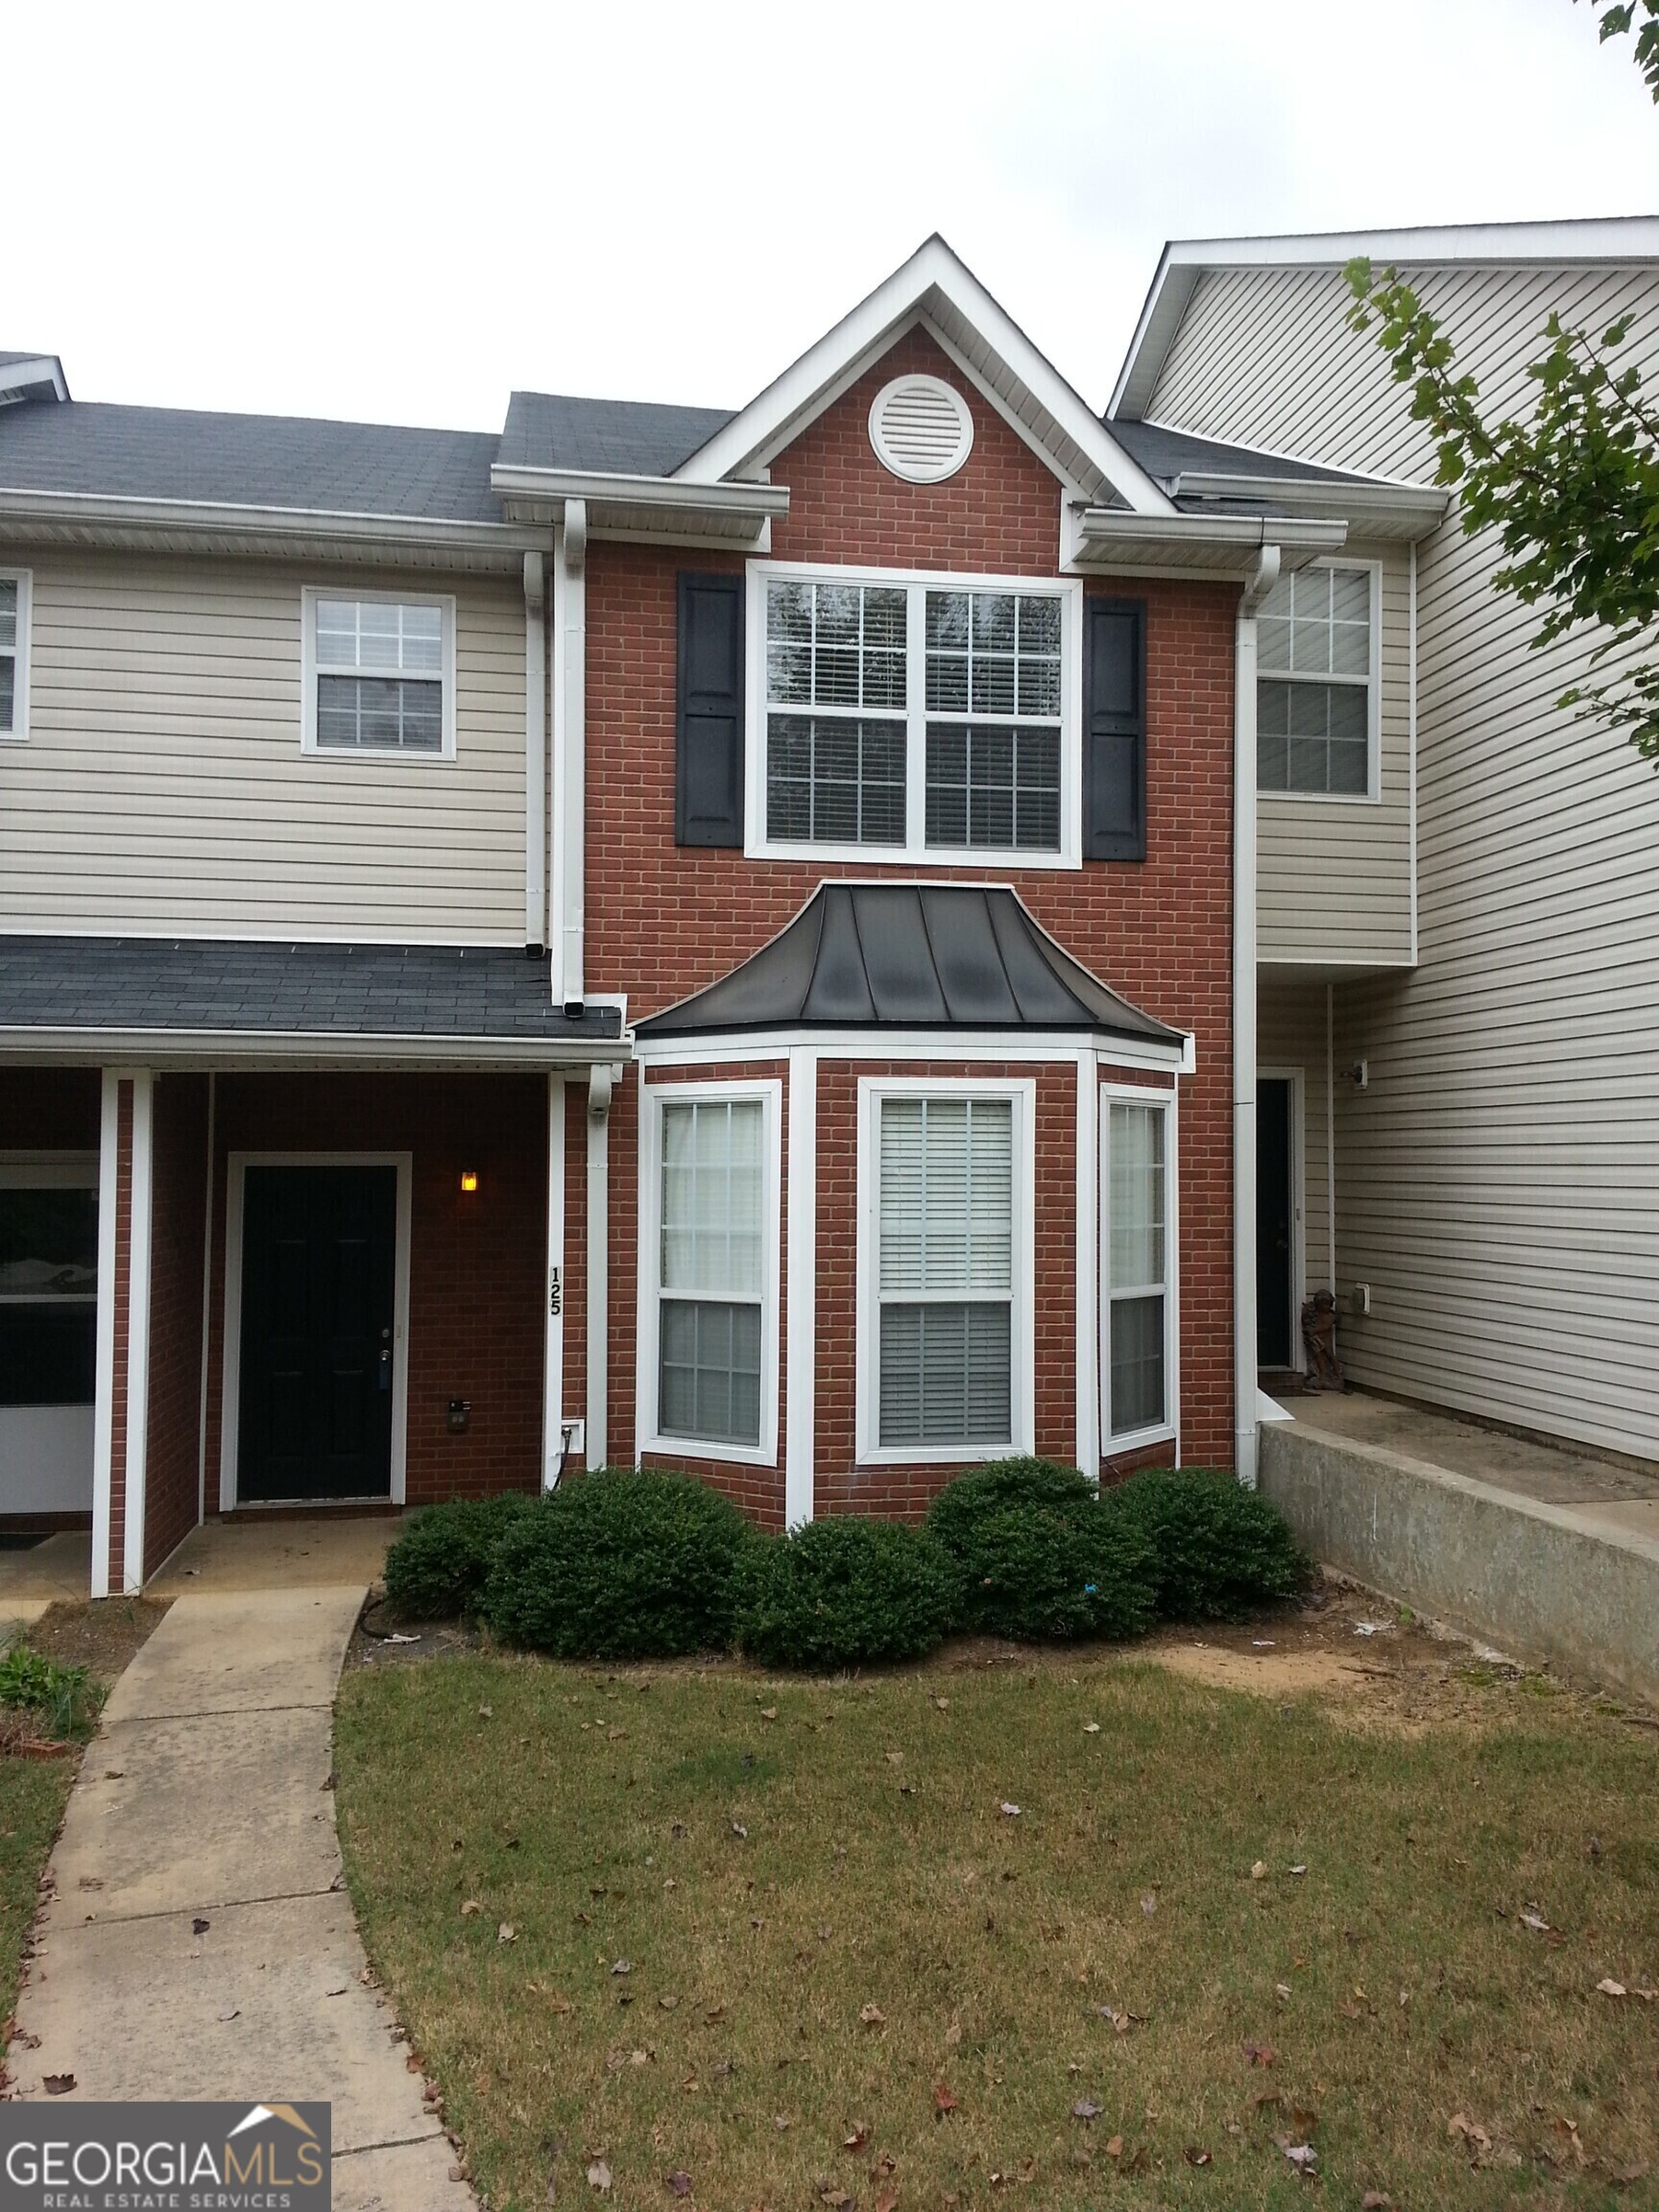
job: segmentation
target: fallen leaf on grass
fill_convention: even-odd
[[[666,2011],[671,2011],[678,2008],[679,2002],[678,1997],[673,1995],[661,1995],[658,2000],[659,2008]]]
[[[1281,2147],[1286,2159],[1300,2172],[1308,2172],[1317,2163],[1317,2152],[1314,2147],[1309,2144],[1296,2144],[1283,2143]]]
[[[873,2003],[868,2003],[861,2007],[858,2017],[862,2026],[873,2029],[881,2027],[885,2025],[886,2016],[879,2007]]]
[[[602,2194],[609,2193],[612,2187],[613,2176],[608,2164],[601,2158],[593,2160],[587,2168],[587,2179],[594,2190]]]
[[[1115,2159],[1120,2156],[1123,2149],[1123,2137],[1119,2134],[1116,2134],[1108,2140],[1105,2148],[1107,2154]]]
[[[1281,1981],[1275,1984],[1275,1993],[1281,2001],[1288,2001],[1292,1994],[1290,1986]]]
[[[733,1836],[740,1839],[747,1839],[749,1832],[745,1824],[733,1820],[731,1824],[731,1832]]]
[[[460,1909],[461,1916],[468,1917],[477,1914],[482,1911],[481,1901],[469,1897],[462,1905]]]
[[[1082,2099],[1074,2103],[1071,2108],[1071,2116],[1087,2125],[1091,2124],[1098,2117],[1101,2107],[1090,2099]]]
[[[1599,1982],[1597,1985],[1598,1992],[1611,1998],[1624,1998],[1628,1993],[1625,1985],[1609,1977]]]
[[[789,2116],[782,2113],[778,2113],[774,2115],[773,2125],[779,2132],[786,2131],[792,2124]]]
[[[498,1943],[509,1944],[516,1940],[516,1930],[513,1923],[504,1921],[498,1924],[497,1936]]]
[[[943,2080],[935,2083],[933,2091],[933,2101],[936,2119],[941,2119],[957,2108],[957,2101]]]
[[[665,2186],[676,2199],[686,2199],[692,2194],[692,2181],[687,2172],[677,2171],[665,2176]]]
[[[1551,1926],[1542,1914],[1537,1911],[1535,1908],[1528,1907],[1521,1911],[1517,1916],[1521,1923],[1533,1932],[1547,1934],[1551,1932]]]
[[[630,1975],[632,1970],[632,1962],[625,1958],[618,1958],[612,1965],[610,1971],[613,1977],[624,1977]]]
[[[832,2185],[824,2184],[817,2192],[819,2201],[830,2208],[830,2212],[843,2212],[843,2208],[851,2206],[854,2201],[850,2194]]]
[[[1268,1870],[1264,1862],[1259,1860],[1252,1864],[1250,1871],[1250,1877],[1252,1881],[1261,1881],[1266,1878]]]
[[[960,2044],[962,2033],[962,2029],[959,2021],[952,2021],[948,2027],[945,2033],[945,2040],[948,2046],[954,2047]]]
[[[493,1707],[488,1704],[482,1704],[477,1708],[478,1716],[484,1718],[493,1718]]]
[[[999,1811],[1004,1816],[1013,1817],[1020,1816],[1022,1809],[1019,1804],[1005,1800],[1000,1803]]]
[[[1492,2149],[1492,2136],[1482,2126],[1470,2120],[1467,2115],[1460,2111],[1452,2116],[1447,2130],[1449,2137],[1462,2141],[1469,2148],[1472,2159],[1478,2162],[1489,2154]]]
[[[1084,1732],[1094,1735],[1101,1732],[1100,1724],[1095,1721],[1091,1721],[1084,1724]]]
[[[1241,2047],[1247,2060],[1252,2066],[1271,2067],[1276,2055],[1271,2044],[1245,2042]]]
[[[1361,2212],[1392,2212],[1392,2199],[1385,2191],[1371,2189],[1365,2191],[1361,2199]]]
[[[1207,2150],[1189,2145],[1184,2151],[1183,2155],[1186,2162],[1194,2167],[1204,2167],[1212,2164],[1212,2153]]]
[[[724,2019],[726,2015],[726,2006],[721,2002],[706,2008],[705,2019],[708,2024],[716,2024]]]
[[[868,2143],[871,2131],[869,2123],[856,2122],[852,2125],[852,2131],[844,2138],[843,2147],[848,2152],[859,2152]]]
[[[573,2002],[560,1994],[554,1993],[547,1998],[548,2008],[555,2013],[562,2015],[569,2014],[574,2008]]]
[[[1154,1916],[1158,1908],[1158,1899],[1155,1892],[1149,1891],[1142,1894],[1140,1902],[1142,1914],[1148,1918]]]
[[[897,2194],[890,2190],[884,2190],[876,2198],[874,2212],[896,2212],[898,2201]]]

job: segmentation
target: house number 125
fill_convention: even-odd
[[[550,1287],[549,1311],[552,1318],[562,1315],[562,1269],[556,1266],[550,1269]]]

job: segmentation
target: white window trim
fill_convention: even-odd
[[[17,587],[16,637],[13,694],[12,728],[0,732],[0,744],[25,743],[29,736],[30,679],[32,630],[33,579],[32,570],[0,565],[0,582],[15,583]]]
[[[1171,1440],[1180,1441],[1180,1245],[1177,1090],[1102,1082],[1099,1086],[1098,1375],[1102,1460]],[[1166,1418],[1162,1422],[1120,1433],[1113,1431],[1111,1398],[1111,1235],[1110,1107],[1115,1102],[1161,1108],[1166,1114],[1166,1216],[1165,1340]]]
[[[454,761],[456,755],[456,600],[453,595],[365,589],[347,582],[336,588],[302,587],[301,594],[301,750],[304,755],[330,761],[390,763],[420,767]],[[317,734],[317,604],[322,600],[439,608],[443,622],[442,661],[442,746],[437,754],[389,747],[337,747],[319,744]],[[389,672],[358,670],[359,674],[393,673]]]
[[[637,1401],[639,1410],[639,1452],[697,1461],[713,1461],[775,1468],[779,1461],[779,1373],[782,1078],[644,1083],[639,1122],[638,1288],[637,1340]],[[661,1127],[663,1105],[757,1100],[763,1105],[762,1171],[761,1363],[759,1442],[754,1448],[720,1440],[698,1440],[661,1432],[659,1397],[661,1271]]]
[[[1349,806],[1380,805],[1382,798],[1381,749],[1382,630],[1382,582],[1383,563],[1378,558],[1339,557],[1316,559],[1308,565],[1336,570],[1363,570],[1369,575],[1369,626],[1370,657],[1367,682],[1367,789],[1361,793],[1334,793],[1257,788],[1258,803]],[[1262,670],[1258,664],[1258,684],[1286,680],[1285,670]],[[1353,682],[1349,679],[1312,676],[1287,679],[1292,682]]]
[[[746,620],[746,730],[745,854],[750,858],[910,865],[946,870],[998,866],[1023,869],[1081,868],[1082,755],[1082,579],[754,561],[747,565]],[[907,648],[906,838],[902,846],[769,840],[766,833],[767,721],[765,613],[766,584],[776,579],[909,589],[1000,591],[1057,597],[1062,607],[1061,792],[1060,844],[1057,851],[928,846],[926,842],[926,654],[913,611]],[[868,719],[897,719],[872,712]],[[936,715],[932,719],[973,719]]]
[[[56,1189],[99,1190],[99,1156],[94,1152],[7,1151],[0,1151],[0,1190]],[[56,1293],[45,1291],[0,1293],[0,1308],[37,1305],[69,1306],[96,1306],[98,1295],[96,1286],[91,1292]]]
[[[413,1156],[410,1152],[331,1151],[233,1151],[228,1154],[225,1279],[223,1288],[222,1395],[220,1456],[220,1513],[236,1508],[239,1452],[240,1372],[245,1180],[247,1167],[392,1166],[397,1171],[394,1263],[394,1353],[390,1503],[402,1505],[406,1496]],[[320,1509],[349,1502],[329,1500]]]
[[[923,1076],[863,1077],[858,1080],[855,1423],[856,1458],[859,1465],[970,1464],[1035,1451],[1035,1078],[994,1079]],[[878,1228],[879,1196],[878,1129],[880,1102],[897,1096],[1006,1100],[1013,1105],[1013,1181],[1010,1441],[989,1446],[881,1446],[878,1441],[879,1365]]]

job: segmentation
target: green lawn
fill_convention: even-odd
[[[1659,1742],[1578,1701],[1459,1685],[1476,1717],[1422,1726],[1354,1725],[1318,1703],[1214,1691],[1150,1665],[1088,1654],[995,1664],[949,1653],[931,1667],[849,1686],[769,1680],[736,1667],[605,1672],[473,1654],[349,1672],[338,1705],[338,1804],[351,1887],[367,1941],[495,2212],[600,2201],[587,2172],[608,2169],[610,2206],[914,2208],[1300,2205],[1310,2195],[1285,2147],[1313,2146],[1320,2204],[1358,2208],[1371,2190],[1404,2208],[1659,2204],[1659,2006],[1633,1993],[1659,1981]]]
[[[9,2019],[15,2002],[22,1947],[36,1909],[39,1878],[55,1839],[79,1762],[74,1755],[47,1760],[0,1757],[0,2018]]]

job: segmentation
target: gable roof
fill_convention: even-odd
[[[781,933],[716,984],[635,1025],[640,1038],[810,1028],[1070,1032],[1113,1036],[1182,1051],[1186,1038],[1140,1010],[1097,980],[1041,928],[1011,888],[992,886],[860,881],[823,884]]]
[[[733,419],[730,410],[569,397],[517,390],[512,394],[496,461],[503,467],[640,476],[667,476]]]
[[[1537,223],[1440,226],[1361,231],[1173,241],[1166,245],[1107,410],[1113,427],[1145,413],[1197,282],[1206,272],[1253,268],[1341,267],[1355,256],[1416,268],[1467,264],[1499,267],[1635,264],[1659,261],[1659,216],[1633,216]]]
[[[1168,502],[1132,457],[940,237],[934,233],[909,259],[676,469],[678,477],[700,484],[754,475],[909,329],[921,325],[1074,493],[1097,504],[1120,504],[1145,513],[1169,513]]]

